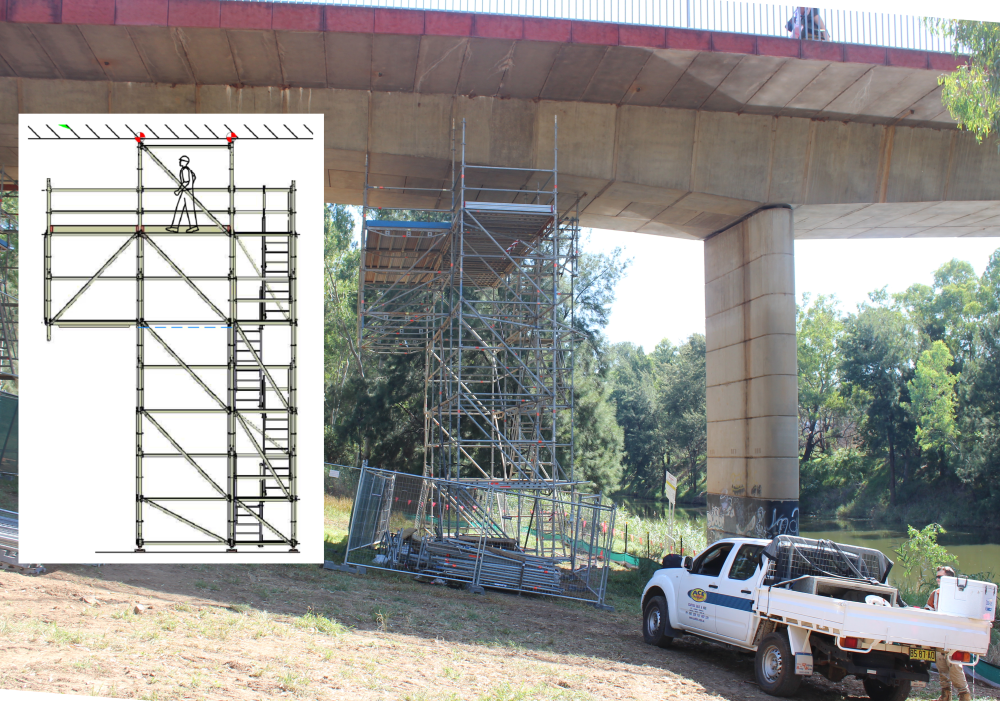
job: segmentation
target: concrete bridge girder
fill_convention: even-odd
[[[796,208],[796,237],[998,235],[997,203],[1000,199],[1000,157],[966,133],[955,130],[819,121],[801,118],[605,104],[304,88],[289,89],[0,78],[0,124],[8,125],[0,138],[12,161],[16,156],[13,128],[17,112],[128,112],[132,111],[293,113],[323,111],[326,115],[327,201],[360,204],[366,150],[371,154],[372,182],[386,185],[441,186],[450,173],[451,124],[466,119],[470,161],[520,167],[550,167],[552,115],[560,116],[560,184],[564,194],[581,194],[584,226],[701,239],[767,203],[787,203]],[[415,193],[402,193],[394,203],[383,192],[377,205],[426,206],[431,202]]]

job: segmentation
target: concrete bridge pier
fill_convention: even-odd
[[[793,216],[791,208],[779,207],[759,210],[705,241],[706,319],[708,541],[734,536],[765,537],[781,533],[797,535],[799,482],[797,432],[797,365],[795,323]]]

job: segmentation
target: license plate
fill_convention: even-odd
[[[934,661],[936,657],[935,651],[931,650],[914,648],[910,648],[909,654],[909,658],[915,660],[927,660]]]

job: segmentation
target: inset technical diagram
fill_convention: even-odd
[[[135,444],[130,467],[133,518],[94,539],[91,559],[129,550],[134,553],[281,553],[301,556],[300,348],[302,327],[299,180],[287,159],[322,157],[322,121],[311,115],[282,115],[252,124],[238,114],[197,120],[176,116],[141,117],[31,120],[27,141],[47,142],[67,159],[102,158],[116,171],[112,182],[86,176],[85,168],[69,175],[54,162],[44,181],[43,267],[41,316],[48,342],[72,348],[82,341],[75,334],[104,332],[108,343],[121,343],[121,329],[131,332],[135,367],[118,368],[134,379],[134,419],[125,426],[102,425],[100,415],[80,417],[99,431],[130,439]],[[299,176],[322,178],[321,163],[318,171],[303,167]],[[308,233],[322,241],[322,225]],[[322,201],[309,202],[319,215]],[[310,258],[319,275],[321,259]],[[83,374],[80,389],[92,379]],[[320,313],[312,321],[321,328]]]

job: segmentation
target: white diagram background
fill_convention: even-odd
[[[20,115],[19,133],[20,171],[20,559],[24,562],[60,563],[283,562],[320,563],[323,558],[322,496],[323,182],[323,115],[294,114],[266,115],[128,115]],[[234,150],[236,187],[285,187],[296,180],[298,275],[297,403],[298,407],[298,552],[255,552],[243,545],[238,553],[210,552],[185,554],[157,552],[135,553],[136,328],[52,328],[52,341],[47,343],[43,307],[43,235],[46,225],[46,179],[51,177],[53,187],[133,188],[133,192],[117,193],[122,209],[135,209],[137,146],[133,139],[77,139],[63,129],[62,139],[35,140],[29,126],[42,136],[52,136],[46,125],[68,124],[81,136],[91,136],[87,123],[103,136],[105,124],[120,135],[131,135],[127,127],[164,136],[167,123],[180,135],[186,123],[204,135],[206,123],[219,135],[228,124],[239,137]],[[84,298],[95,291],[92,304],[135,318],[135,285],[127,282],[97,282],[80,299],[80,313],[85,314]],[[219,240],[186,238],[172,240],[171,256],[186,256],[180,267],[210,264],[217,255]],[[110,238],[71,255],[75,270],[89,267],[91,275],[122,243]],[[228,184],[228,173],[209,165],[193,151],[191,166],[198,176],[197,188]],[[219,443],[217,422],[209,421],[188,428],[189,440]],[[193,468],[176,471],[176,494],[205,485]],[[182,319],[186,308],[207,308],[183,283],[172,283],[185,288],[172,307]],[[176,377],[178,406],[201,391],[182,370]],[[267,134],[266,125],[288,137],[284,124],[303,137],[312,131],[312,140],[253,139],[250,133]],[[135,252],[130,248],[114,266],[118,274],[135,274]],[[53,248],[53,273],[67,262],[56,254],[71,250],[62,237]],[[169,274],[147,243],[145,260],[161,274]],[[224,339],[206,336],[208,352],[225,351]],[[155,152],[175,172],[177,150]],[[199,539],[199,533],[175,522],[187,539]],[[162,443],[162,437],[147,426],[144,437]],[[52,314],[62,308],[53,286]],[[226,334],[224,330],[201,329],[190,334]],[[186,336],[184,343],[197,345],[196,336]],[[147,353],[158,344],[147,338]],[[155,372],[145,372],[148,388]],[[147,167],[147,178],[158,177]],[[228,258],[217,264],[228,269]]]

